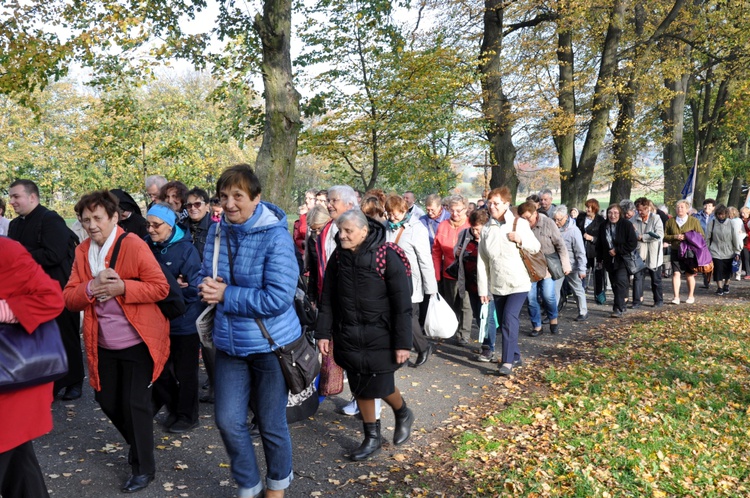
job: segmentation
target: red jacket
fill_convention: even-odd
[[[294,242],[297,249],[300,254],[304,254],[307,234],[307,229],[306,214],[302,214],[298,220],[294,222],[293,237]]]
[[[41,324],[57,317],[63,309],[63,298],[59,283],[48,276],[21,244],[4,237],[0,237],[0,292],[0,299],[5,300],[25,330],[31,333]],[[52,428],[51,404],[53,400],[53,383],[46,384],[8,393],[0,393],[0,454],[49,432]]]
[[[470,228],[470,224],[467,217],[464,223],[459,226],[454,226],[450,219],[442,221],[438,226],[432,248],[432,255],[437,281],[440,281],[442,277],[451,280],[455,280],[443,272],[455,259],[454,248],[458,240],[458,234],[464,229]]]
[[[136,330],[148,348],[154,363],[152,382],[158,378],[169,356],[169,323],[155,303],[169,295],[169,285],[159,265],[147,244],[134,234],[128,234],[122,242],[115,269],[121,279],[125,281],[125,294],[116,298],[129,322]],[[83,337],[87,356],[90,384],[97,392],[101,389],[98,373],[98,323],[94,305],[94,298],[89,298],[86,292],[87,285],[93,278],[87,256],[92,239],[87,239],[77,247],[71,276],[63,292],[66,306],[71,311],[84,311]],[[108,266],[114,245],[104,261]],[[124,231],[118,226],[116,230],[118,238]]]

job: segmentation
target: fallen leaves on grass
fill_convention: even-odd
[[[611,327],[600,326],[590,332],[595,340],[569,342],[547,358],[537,359],[511,379],[495,381],[476,405],[460,405],[446,428],[451,441],[433,446],[401,450],[390,472],[403,474],[401,480],[392,474],[383,489],[392,496],[442,495],[447,496],[610,496],[747,496],[750,492],[747,439],[750,434],[750,318],[745,307],[693,308],[688,313],[680,310],[647,317],[643,321]]]

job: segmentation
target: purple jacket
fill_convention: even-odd
[[[698,266],[708,266],[712,261],[712,257],[704,238],[697,232],[692,230],[685,233],[685,239],[680,243],[679,258],[682,259],[687,259],[687,251],[690,250],[695,254],[695,258]]]

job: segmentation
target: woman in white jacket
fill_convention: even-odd
[[[408,205],[402,197],[397,195],[391,195],[386,200],[385,207],[389,222],[387,223],[386,238],[387,242],[393,242],[403,249],[409,261],[412,272],[412,329],[413,345],[418,355],[415,362],[409,362],[409,367],[417,367],[423,365],[429,357],[432,351],[420,324],[420,303],[424,300],[437,292],[437,284],[432,257],[428,231],[418,218],[407,214],[409,210]]]
[[[519,251],[521,247],[531,253],[537,253],[541,247],[527,221],[521,218],[515,218],[510,210],[511,194],[507,187],[499,187],[490,192],[487,203],[490,212],[491,220],[484,228],[479,245],[479,259],[477,265],[479,295],[483,303],[494,299],[502,340],[502,354],[499,367],[499,375],[509,376],[514,368],[522,365],[518,344],[519,316],[531,286],[530,280]],[[492,295],[487,295],[489,289]]]

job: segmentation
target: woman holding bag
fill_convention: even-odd
[[[387,198],[385,206],[389,221],[386,232],[386,241],[394,243],[401,247],[408,258],[412,271],[412,293],[411,297],[412,305],[412,327],[413,345],[418,355],[415,363],[409,362],[409,367],[419,367],[425,363],[433,350],[430,346],[419,322],[420,306],[425,297],[429,297],[437,292],[437,283],[431,253],[427,228],[417,219],[411,219],[406,201],[401,196],[392,195]]]
[[[629,284],[629,275],[622,255],[632,253],[637,247],[637,237],[633,224],[623,216],[623,211],[619,204],[611,204],[607,210],[607,222],[601,225],[597,242],[597,251],[598,259],[603,262],[603,267],[607,270],[612,287],[614,296],[612,318],[620,318],[625,309],[625,300],[628,294]]]
[[[477,288],[482,303],[494,302],[502,339],[502,355],[499,361],[499,376],[509,376],[514,368],[522,365],[518,344],[519,316],[524,303],[531,288],[531,282],[519,250],[522,248],[533,255],[541,250],[541,245],[532,232],[528,222],[522,218],[515,218],[510,210],[511,194],[507,187],[500,187],[491,191],[488,197],[488,205],[491,219],[482,232],[479,247],[479,257],[477,263]]]
[[[8,497],[24,497],[45,498],[49,496],[42,472],[35,454],[32,440],[52,430],[53,381],[41,385],[0,393],[0,484],[0,495]],[[55,319],[65,307],[59,283],[48,276],[21,244],[6,237],[0,237],[0,283],[0,323],[19,323],[25,329],[21,333],[33,333],[41,324]]]
[[[338,217],[337,247],[331,256],[326,271],[319,315],[315,334],[322,354],[328,355],[331,338],[335,344],[333,352],[336,361],[347,373],[351,390],[361,412],[365,438],[361,445],[350,453],[349,458],[354,461],[366,460],[381,450],[380,420],[376,419],[375,398],[381,398],[393,409],[395,420],[393,445],[400,445],[409,439],[414,418],[395,383],[394,372],[407,362],[412,344],[412,310],[410,277],[402,249],[386,243],[385,228],[381,223],[364,215],[360,210],[352,209]]]
[[[302,331],[293,305],[299,271],[293,240],[288,230],[286,215],[275,205],[261,201],[261,183],[249,165],[240,164],[225,169],[216,184],[224,213],[221,223],[212,225],[208,235],[198,286],[204,302],[216,305],[213,334],[216,351],[215,378],[215,402],[216,422],[231,461],[231,474],[238,485],[240,498],[263,496],[270,498],[283,497],[293,478],[292,465],[292,446],[286,418],[288,387],[278,359],[260,328],[261,322],[278,346],[286,346],[300,338]],[[248,422],[248,406],[253,410],[263,444],[267,470],[265,481],[261,478]],[[218,250],[218,276],[213,279],[213,255]],[[220,227],[220,248],[215,245],[216,227]]]

